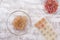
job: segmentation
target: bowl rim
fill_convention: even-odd
[[[17,35],[15,36],[20,36],[25,34],[29,31],[23,32],[25,33],[18,35],[20,34],[16,34],[12,32],[11,31],[8,27],[8,23],[9,17],[13,14],[17,12],[21,12],[26,15],[28,16],[30,23],[29,27],[30,26],[32,26],[31,18],[29,18],[31,17],[27,14],[28,13],[23,10],[16,10],[12,12],[11,12],[8,17],[6,23],[8,31],[12,34]]]

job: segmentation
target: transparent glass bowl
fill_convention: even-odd
[[[31,26],[31,20],[29,16],[26,12],[19,10],[15,10],[17,11],[12,12],[9,16],[7,20],[7,27],[10,33],[11,32],[13,34],[18,35],[19,35],[19,36],[24,34],[27,33]],[[21,31],[22,30],[15,30],[13,24],[12,26],[12,22],[16,16],[26,16],[27,18],[27,22],[28,22],[25,30]]]

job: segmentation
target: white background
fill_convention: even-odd
[[[45,0],[1,0],[0,5],[0,37],[4,37],[11,36],[8,38],[4,38],[0,39],[1,40],[45,40],[44,36],[42,36],[42,35],[38,29],[37,28],[36,29],[34,25],[38,20],[42,19],[40,18],[48,15],[44,12],[43,8],[44,9],[43,5]],[[22,36],[16,36],[10,33],[7,28],[6,26],[6,22],[8,15],[12,12],[16,10],[18,10],[21,9],[27,12],[29,15],[31,19],[32,23],[32,28],[30,28],[29,32],[25,34]],[[57,15],[58,16],[59,15],[60,5],[60,1],[58,0],[57,0],[59,3],[59,5],[57,13],[53,15]],[[60,27],[55,26],[58,27],[56,28],[56,32],[59,34],[59,29],[57,29]],[[57,40],[60,40],[59,38],[60,38],[59,36],[58,36]],[[54,18],[54,20],[55,20],[55,19]],[[57,24],[58,24],[58,23],[57,22]]]

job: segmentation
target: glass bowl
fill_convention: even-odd
[[[30,17],[25,11],[17,10],[13,12],[12,12],[7,19],[7,27],[10,33],[17,35],[20,35],[18,36],[26,34],[30,28],[31,26],[31,21]],[[13,24],[12,26],[12,22],[16,16],[26,16],[27,18],[27,25],[25,29],[23,31],[19,30],[15,30]]]

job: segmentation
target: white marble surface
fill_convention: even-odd
[[[44,0],[3,0],[0,2],[0,40],[45,40],[45,39],[37,28],[35,28],[34,24],[39,20],[40,20],[40,18],[46,16],[46,14],[43,12],[44,7],[43,7],[43,2]],[[29,32],[21,36],[16,36],[12,34],[8,30],[6,26],[6,21],[9,14],[12,12],[16,10],[18,10],[21,9],[25,11],[29,14],[30,17],[31,17],[31,21],[32,21],[32,28],[29,29]],[[58,29],[59,27],[56,29],[58,33],[60,29]],[[59,40],[60,39],[60,36],[56,39]],[[60,10],[60,4],[59,4],[59,10],[58,11]],[[3,38],[3,37],[6,37],[6,38]],[[57,14],[59,14],[59,12]],[[8,38],[7,37],[8,36]],[[59,0],[58,0],[59,1]],[[59,3],[60,3],[60,2]],[[2,38],[1,37],[2,37]]]

